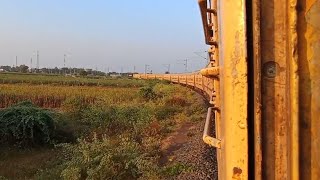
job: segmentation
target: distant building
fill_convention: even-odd
[[[133,76],[134,74],[138,74],[139,73],[129,73],[131,72],[127,73],[127,77],[132,78],[133,78]]]
[[[138,74],[136,73],[127,72],[125,73],[111,72],[110,71],[107,75],[107,76],[115,78],[116,77],[125,77],[132,78],[134,74]]]
[[[114,78],[119,77],[121,77],[121,74],[116,72],[112,72],[108,73],[109,76]]]

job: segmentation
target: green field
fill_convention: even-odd
[[[91,86],[114,87],[141,87],[145,85],[145,81],[136,79],[120,78],[93,77],[82,77],[62,76],[58,75],[38,74],[34,74],[10,73],[0,73],[0,84],[16,84],[23,83],[35,85],[40,85],[49,84],[53,86],[56,85],[79,86]]]
[[[0,80],[6,84],[0,84],[0,94],[2,110],[0,110],[0,140],[1,144],[0,153],[0,178],[9,179],[168,179],[177,174],[171,173],[172,169],[168,169],[169,165],[159,165],[161,155],[160,142],[184,122],[196,122],[205,119],[206,106],[201,97],[191,90],[180,86],[158,81],[148,81],[128,79],[93,79],[56,76],[47,76],[15,74],[0,74]],[[187,165],[179,165],[179,167],[187,167]],[[78,81],[80,84],[71,84]]]

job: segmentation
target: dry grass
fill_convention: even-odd
[[[82,98],[83,103],[92,104],[99,100],[102,100],[108,103],[112,104],[125,102],[129,101],[133,101],[136,97],[136,92],[138,92],[139,88],[116,88],[96,87],[80,86],[82,87],[74,86],[61,86],[39,85],[17,84],[0,84],[0,108],[8,107],[19,102],[28,100],[32,102],[36,105],[45,108],[60,108],[67,99],[76,98]]]
[[[10,152],[6,150],[1,150],[0,175],[12,179],[59,179],[63,176],[68,177],[79,176],[79,168],[87,176],[102,174],[108,175],[106,171],[98,169],[97,165],[103,165],[109,168],[117,167],[113,163],[128,163],[126,158],[118,159],[120,162],[115,162],[113,158],[109,159],[109,154],[99,147],[107,147],[113,157],[132,156],[132,171],[126,168],[126,173],[131,173],[137,170],[139,174],[131,174],[134,180],[138,177],[158,178],[162,177],[159,164],[161,141],[165,139],[170,133],[178,128],[184,123],[204,118],[206,107],[200,96],[191,90],[177,85],[159,83],[152,86],[152,95],[146,100],[139,92],[139,88],[122,88],[116,87],[112,88],[80,86],[63,86],[16,84],[10,84],[0,85],[0,98],[4,101],[0,101],[0,107],[6,107],[14,103],[24,100],[29,100],[40,106],[48,108],[56,108],[64,116],[64,120],[58,125],[64,130],[75,132],[75,136],[83,140],[78,143],[61,147],[63,152],[67,152],[67,156],[61,156],[60,151],[56,149],[36,149],[20,151],[16,149]],[[97,157],[104,157],[96,162],[91,159],[90,164],[84,163],[86,153],[91,154],[93,159]],[[123,177],[121,168],[111,174],[116,177]],[[179,167],[174,173],[168,173],[175,175],[184,169]],[[107,158],[110,164],[103,164]],[[140,166],[140,164],[148,164],[148,166]],[[144,167],[151,167],[156,169],[149,169]],[[128,142],[130,146],[126,147]],[[92,171],[96,172],[90,175]]]

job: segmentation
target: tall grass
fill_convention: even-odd
[[[5,84],[0,86],[0,108],[4,108],[20,102],[28,100],[32,102],[38,106],[45,108],[60,108],[65,102],[71,99],[78,98],[85,104],[93,104],[98,102],[96,101],[102,100],[111,104],[114,103],[120,103],[126,101],[131,101],[135,99],[136,93],[138,90],[138,88],[116,88],[94,87],[90,87],[62,86],[40,85],[33,85],[31,86],[27,84]]]
[[[149,84],[141,88],[116,88],[84,87],[36,85],[1,85],[0,97],[24,97],[33,101],[36,103],[41,101],[50,104],[52,99],[47,97],[53,97],[52,100],[60,99],[58,111],[64,116],[56,122],[56,129],[67,134],[71,134],[79,140],[76,143],[56,144],[56,148],[60,149],[64,154],[54,161],[60,162],[50,167],[42,167],[33,178],[37,179],[158,179],[182,172],[186,168],[181,166],[163,170],[158,163],[160,155],[160,150],[161,140],[165,138],[175,127],[180,121],[191,121],[204,119],[205,106],[200,97],[190,90],[177,85],[170,85],[153,81]],[[92,102],[86,101],[89,97],[95,100]]]
[[[145,81],[143,80],[123,78],[108,78],[104,77],[100,78],[91,78],[79,77],[63,76],[59,76],[32,74],[27,74],[0,73],[0,84],[20,84],[22,83],[34,85],[43,85],[47,84],[61,86],[91,86],[114,87],[141,87],[145,85]]]

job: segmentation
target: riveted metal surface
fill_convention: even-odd
[[[261,32],[261,60],[263,73],[262,78],[262,127],[263,131],[262,146],[262,170],[264,179],[319,179],[320,175],[320,145],[319,140],[320,134],[317,127],[320,127],[319,117],[320,111],[320,47],[320,0],[261,0],[261,22],[260,26]]]
[[[289,66],[287,62],[288,60],[288,37],[287,33],[288,27],[287,21],[288,17],[287,10],[287,0],[261,0],[261,60],[264,70],[262,78],[262,108],[263,146],[263,177],[266,179],[287,179],[288,161],[288,134],[289,112],[287,108],[289,104],[289,99],[287,96],[287,92],[289,92],[289,82],[288,78]],[[276,74],[276,63],[279,67]]]

